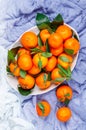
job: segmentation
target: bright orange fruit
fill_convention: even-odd
[[[40,31],[40,37],[44,44],[46,41],[50,36],[50,34],[48,30],[46,29],[44,29]]]

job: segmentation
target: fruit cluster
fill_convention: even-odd
[[[62,106],[58,106],[58,109],[56,111],[56,116],[58,120],[62,122],[66,122],[71,118],[72,114],[72,112],[68,106],[69,101],[72,99],[73,93],[71,87],[67,85],[63,85],[59,86],[56,90],[56,96],[58,100],[62,103]],[[38,116],[40,116],[45,117],[49,115],[52,109],[52,107],[49,102],[46,101],[46,100],[43,100],[39,101],[36,105],[36,109]]]
[[[23,46],[18,48],[15,59],[9,64],[9,68],[11,73],[18,78],[19,85],[24,89],[31,89],[33,88],[35,84],[40,88],[38,89],[45,89],[49,88],[51,84],[56,83],[54,84],[58,84],[60,83],[66,79],[69,79],[71,75],[71,70],[70,68],[73,61],[73,57],[78,51],[80,47],[80,45],[79,41],[75,39],[72,35],[72,30],[66,25],[62,25],[58,27],[55,32],[51,33],[46,29],[41,30],[37,36],[34,32],[25,32],[20,39],[20,44]]]

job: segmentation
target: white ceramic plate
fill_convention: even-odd
[[[48,89],[44,90],[40,90],[37,86],[36,84],[31,94],[28,95],[35,95],[42,94],[54,89],[55,88],[59,86],[60,85],[56,85],[52,84]],[[15,90],[19,92],[18,89],[17,84],[18,86],[18,82],[17,79],[11,76],[7,76],[7,81],[11,87],[15,89]],[[13,44],[12,45],[9,49],[14,48],[21,45],[19,41],[20,41],[20,39],[23,34],[22,34],[17,41]],[[72,72],[76,64],[78,56],[78,52],[77,54],[74,58],[71,68]],[[30,29],[26,31],[26,32],[29,31],[35,32],[37,35],[39,32],[39,28],[38,30],[37,26],[35,26]],[[70,26],[66,24],[68,26],[74,31],[78,38],[79,40],[79,37],[75,29]],[[24,33],[25,33],[25,32],[24,32]]]

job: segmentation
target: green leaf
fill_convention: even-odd
[[[46,48],[46,52],[50,52],[50,48],[48,43],[48,39],[47,39],[45,44]]]
[[[21,95],[25,96],[29,95],[32,91],[32,89],[27,90],[20,87],[18,87],[18,91],[19,91]]]
[[[48,52],[42,52],[42,54],[41,55],[47,58],[52,56],[52,53]]]
[[[44,81],[45,83],[47,80],[47,75],[45,73],[43,77]]]
[[[54,80],[52,81],[57,82],[62,82],[66,79],[63,77],[59,78],[57,78]]]
[[[74,54],[74,50],[70,49],[64,49],[64,50],[67,54],[72,55]]]
[[[79,40],[75,32],[72,30],[72,35],[75,39],[79,41]]]
[[[27,73],[27,72],[21,69],[20,70],[20,75],[22,78],[26,78],[25,77]]]
[[[51,81],[51,72],[48,72],[48,81]]]
[[[6,71],[9,72],[10,72],[10,70],[9,66],[6,66]]]
[[[50,21],[48,17],[45,15],[41,13],[37,13],[36,19],[36,23],[39,29],[40,30],[44,29],[48,29],[49,32],[52,32],[52,30],[49,25],[50,25]]]
[[[61,14],[58,14],[53,21],[52,21],[50,26],[54,32],[55,32],[58,26],[63,25],[64,21]]]
[[[70,62],[70,61],[67,57],[63,56],[59,56],[59,59],[63,61],[64,62]]]
[[[41,70],[42,66],[42,62],[40,58],[39,57],[38,66]]]
[[[8,57],[7,55],[8,65],[10,64],[10,63],[15,61],[15,57],[17,53],[17,51],[18,51],[20,47],[19,46],[14,48],[13,48],[10,50],[8,50]]]
[[[38,45],[41,47],[43,45],[42,41],[40,37],[40,35],[38,35]]]
[[[34,49],[30,49],[31,53],[32,54],[36,53],[40,53],[43,52],[41,49],[37,48],[32,48]]]
[[[61,65],[58,64],[58,68],[59,68],[61,73],[59,74],[63,73],[65,78],[68,79],[72,78],[71,77],[72,72],[71,71],[70,66],[68,69],[64,69]],[[62,74],[62,76],[63,76],[63,75]]]
[[[39,25],[43,23],[49,23],[50,22],[47,16],[41,13],[37,13],[36,20],[36,24]]]
[[[68,93],[63,96],[67,97],[70,97],[70,93]]]
[[[41,110],[42,110],[42,114],[44,114],[45,109],[43,104],[40,102],[39,101],[38,105]]]
[[[64,105],[67,106],[68,106],[68,105],[70,101],[67,97],[64,102]]]

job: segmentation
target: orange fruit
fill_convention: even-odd
[[[62,77],[59,72],[59,68],[57,68],[53,69],[53,71],[51,73],[51,79],[54,80],[58,78],[61,78]],[[58,84],[62,82],[60,82],[55,82],[55,84]]]
[[[57,63],[56,57],[54,56],[53,56],[49,58],[48,61],[48,62],[45,68],[47,72],[48,70],[49,72],[53,70],[55,67]]]
[[[51,107],[49,103],[48,102],[43,100],[43,101],[38,102],[36,105],[36,109],[38,116],[44,116],[45,117],[49,115],[51,111]]]
[[[56,94],[56,95],[59,101],[64,102],[66,99],[71,100],[73,95],[73,93],[71,87],[67,85],[64,85],[60,86],[58,89],[57,87]]]
[[[71,118],[72,114],[71,110],[69,109],[71,108],[66,107],[62,107],[57,110],[56,115],[57,119],[62,122],[66,122]]]
[[[77,54],[77,52],[78,52],[80,48],[80,44],[79,41],[74,38],[69,38],[71,39],[67,39],[64,43],[64,49],[66,53],[70,54],[70,51],[69,53],[68,50],[73,52],[71,54]]]
[[[27,49],[36,47],[38,43],[38,39],[37,35],[33,32],[25,32],[22,36],[20,40],[20,41],[23,46],[23,47]]]
[[[63,44],[63,39],[59,33],[52,33],[48,39],[48,44],[49,42],[50,47],[55,48],[55,49],[59,47]]]
[[[38,74],[41,70],[40,68],[35,66],[34,64],[30,70],[28,70],[28,72],[29,74],[34,75]]]
[[[50,50],[52,54],[52,55],[56,56],[60,55],[63,51],[63,43],[61,46],[55,49],[56,48],[50,48]]]
[[[40,54],[42,53],[38,53],[34,55],[33,58],[33,62],[36,67],[39,67],[39,63],[41,62],[41,68],[43,68],[47,65],[48,61],[48,58],[45,57]]]
[[[34,87],[35,83],[35,79],[31,76],[28,74],[24,77],[26,78],[19,77],[18,80],[18,81],[20,85],[23,89],[30,89]]]
[[[10,70],[14,76],[19,76],[20,74],[20,69],[17,64],[18,63],[10,63],[10,64],[9,66]]]
[[[70,66],[71,66],[72,60],[73,62],[73,57],[67,54],[63,53],[59,55],[57,59],[57,63],[61,65],[62,67],[66,69]]]
[[[18,53],[18,57],[23,54],[30,54],[30,51],[25,49],[26,48],[21,47],[18,51],[17,55]]]
[[[40,37],[43,43],[47,42],[46,41],[50,36],[50,34],[48,30],[46,29],[44,29],[40,31]]]
[[[58,33],[62,36],[63,40],[65,40],[71,37],[72,37],[72,32],[71,28],[70,28],[66,25],[62,25],[58,27],[56,31],[56,33]]]
[[[28,70],[31,69],[32,65],[32,60],[30,55],[26,54],[23,54],[19,56],[18,60],[18,64],[20,68],[24,70]]]
[[[48,74],[44,73],[42,73],[37,77],[36,78],[36,83],[40,90],[41,89],[46,89],[50,87],[51,83],[52,82],[48,81]]]

